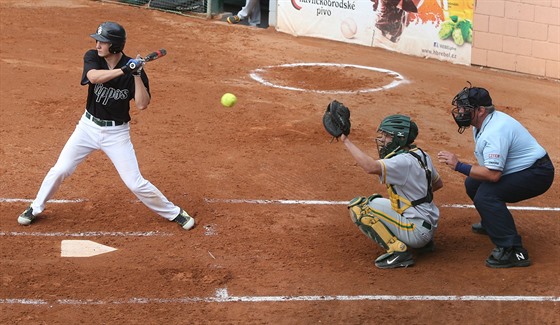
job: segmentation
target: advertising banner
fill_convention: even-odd
[[[471,61],[472,25],[474,5],[474,0],[312,0],[279,0],[277,30],[297,36],[316,37],[369,46],[379,47],[405,54],[442,60],[461,64],[470,65]]]

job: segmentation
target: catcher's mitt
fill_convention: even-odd
[[[350,112],[348,108],[341,103],[334,99],[327,107],[326,111],[323,116],[323,124],[327,132],[335,138],[339,138],[343,134],[347,136],[349,135],[351,126],[350,119]]]

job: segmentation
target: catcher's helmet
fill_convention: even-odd
[[[479,107],[489,107],[493,105],[489,93],[486,89],[478,87],[472,87],[469,81],[469,87],[466,87],[455,96],[452,101],[452,105],[455,106],[452,110],[452,115],[459,128],[459,133],[463,133],[464,130],[471,125],[472,119],[472,112]]]
[[[97,41],[109,43],[111,44],[109,51],[114,54],[118,53],[123,51],[125,45],[126,39],[126,34],[125,30],[122,26],[117,23],[113,22],[103,22],[98,28],[96,33],[89,35]]]
[[[397,114],[384,118],[379,127],[377,132],[383,132],[392,136],[394,138],[388,143],[381,143],[379,137],[377,141],[378,150],[380,158],[385,158],[390,154],[396,152],[413,143],[418,134],[418,128],[415,122],[412,121],[408,116]]]

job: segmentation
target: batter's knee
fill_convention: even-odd
[[[76,166],[68,164],[57,164],[51,168],[49,172],[49,176],[55,179],[62,180],[72,175],[76,168]]]
[[[128,188],[131,191],[136,194],[142,193],[146,191],[150,183],[142,177],[139,177],[133,180],[131,179],[123,179],[123,180],[125,184]]]

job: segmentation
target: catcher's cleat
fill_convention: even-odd
[[[22,225],[28,225],[32,223],[32,221],[37,217],[33,215],[33,210],[31,206],[29,206],[23,213],[22,212],[18,218],[18,223]]]
[[[432,240],[429,242],[424,246],[416,249],[417,252],[420,253],[427,253],[434,252],[435,250],[435,244],[433,240]]]
[[[512,247],[506,248],[500,247],[496,247],[492,252],[490,256],[486,259],[486,266],[493,268],[528,267],[531,263],[527,250],[521,247]]]
[[[174,219],[172,220],[174,221],[181,225],[183,229],[188,230],[189,230],[194,227],[195,223],[195,222],[194,218],[190,216],[187,212],[182,209],[178,216]]]
[[[481,223],[474,223],[476,224],[472,224],[471,228],[473,233],[481,234],[485,235],[489,235],[483,227]]]
[[[391,253],[386,253],[382,255],[375,260],[375,266],[381,269],[388,269],[404,267],[412,266],[415,263],[412,254],[409,252],[395,252]]]
[[[227,22],[230,24],[236,24],[240,22],[241,20],[239,16],[237,15],[233,15],[227,18]]]

